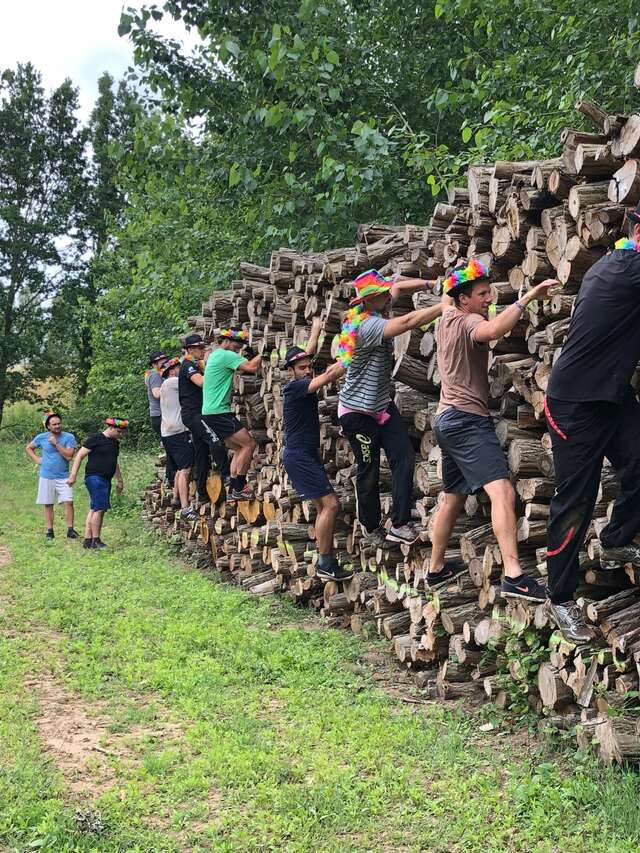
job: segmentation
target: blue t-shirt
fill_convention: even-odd
[[[62,479],[67,477],[69,472],[69,463],[53,445],[49,441],[50,432],[44,432],[35,436],[31,443],[33,447],[42,449],[42,460],[39,473],[40,477],[47,479]],[[62,447],[69,448],[73,448],[77,447],[75,438],[72,433],[62,432],[58,438],[58,442]]]
[[[287,448],[301,448],[317,451],[320,444],[320,434],[318,408],[318,398],[316,393],[307,393],[311,378],[290,381],[284,386],[283,391],[284,398],[283,409],[285,444]]]

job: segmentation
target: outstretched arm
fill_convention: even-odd
[[[305,347],[306,352],[310,355],[316,354],[320,334],[322,327],[322,322],[320,317],[315,317],[312,321],[310,335],[309,339]]]
[[[549,299],[549,288],[560,283],[554,279],[547,279],[524,294],[517,302],[510,305],[497,316],[492,319],[479,323],[474,330],[474,336],[477,343],[487,343],[502,337],[514,328],[522,316],[523,310],[529,302],[535,299]]]
[[[262,355],[257,355],[244,362],[238,366],[237,370],[244,373],[256,373],[261,364],[262,360]]]
[[[392,318],[387,321],[382,336],[386,339],[395,337],[405,332],[417,327],[428,324],[442,314],[442,303],[437,304],[437,305],[422,309],[417,310],[401,316]]]
[[[394,300],[403,294],[412,294],[418,292],[422,292],[426,290],[432,290],[437,282],[428,280],[416,278],[405,278],[399,277],[394,283],[391,289],[391,296]]]
[[[340,378],[346,372],[344,367],[340,362],[336,362],[328,367],[326,371],[313,378],[310,383],[308,388],[307,393],[312,393],[324,386]]]

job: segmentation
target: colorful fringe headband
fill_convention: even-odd
[[[640,244],[633,240],[626,238],[622,238],[615,242],[615,249],[628,250],[633,251],[640,252]]]
[[[205,367],[205,363],[204,359],[198,359],[190,353],[186,353],[181,357],[181,362],[190,362],[194,364],[202,371],[203,371]]]
[[[48,426],[48,421],[49,421],[51,417],[60,417],[58,413],[52,410],[49,410],[44,414],[43,419],[43,424],[46,429]]]
[[[166,361],[163,365],[161,372],[163,377],[170,370],[181,364],[181,359],[178,357],[173,357]]]
[[[354,281],[354,286],[356,290],[356,295],[349,304],[353,306],[358,304],[364,299],[370,296],[377,295],[388,292],[392,286],[392,281],[384,277],[376,269],[371,269],[359,275]]]
[[[338,346],[336,356],[336,360],[343,364],[345,368],[351,363],[356,344],[359,327],[363,321],[372,315],[372,312],[364,310],[362,306],[359,304],[348,310],[342,325],[341,331],[338,336]]]
[[[488,276],[489,272],[488,266],[476,259],[472,259],[466,267],[454,270],[443,282],[443,293],[448,294],[463,285],[469,282]]]
[[[128,427],[129,423],[128,419],[117,417],[111,417],[105,419],[105,423],[109,426],[119,429],[124,429]]]
[[[248,333],[243,330],[221,329],[219,333],[219,337],[235,340],[246,341],[248,340]]]

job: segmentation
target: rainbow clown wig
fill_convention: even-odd
[[[105,423],[109,426],[117,429],[122,430],[126,429],[129,425],[128,419],[117,417],[110,417],[105,419]]]
[[[462,287],[466,284],[485,277],[489,276],[489,267],[482,262],[476,259],[471,259],[466,267],[460,267],[454,270],[443,282],[443,293],[452,297],[457,295]]]
[[[236,340],[246,342],[248,339],[248,333],[244,330],[238,330],[229,328],[227,329],[221,329],[218,336],[219,338],[223,338],[231,340]]]
[[[384,277],[376,269],[371,269],[359,275],[354,281],[354,285],[356,292],[356,296],[350,300],[350,306],[358,305],[366,298],[389,292],[393,284],[392,280]]]

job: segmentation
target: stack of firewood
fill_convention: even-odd
[[[175,515],[160,475],[145,491],[146,517],[168,538],[212,564],[225,576],[257,596],[279,592],[314,607],[334,624],[388,637],[401,664],[416,673],[416,683],[429,694],[445,700],[473,696],[510,708],[523,701],[557,727],[576,728],[581,744],[594,740],[605,760],[631,760],[640,754],[640,737],[626,709],[637,705],[640,652],[640,588],[636,568],[623,565],[611,572],[600,569],[597,533],[605,523],[618,489],[612,468],[604,467],[595,515],[581,557],[583,572],[578,601],[588,621],[598,627],[598,641],[587,647],[572,647],[552,631],[545,606],[508,605],[500,598],[501,556],[490,525],[488,501],[483,494],[469,498],[454,531],[450,558],[462,558],[469,570],[450,586],[430,595],[423,585],[429,559],[429,523],[442,491],[440,452],[431,429],[441,383],[433,328],[411,331],[395,340],[395,400],[416,447],[415,517],[424,527],[420,542],[409,548],[367,548],[356,515],[353,456],[337,422],[337,389],[325,388],[320,405],[322,458],[341,501],[334,546],[341,561],[354,565],[355,577],[343,586],[317,578],[314,545],[314,505],[300,500],[282,468],[282,387],[288,378],[280,363],[283,350],[306,339],[312,318],[323,318],[317,357],[319,371],[333,359],[337,334],[358,273],[374,266],[384,274],[438,279],[457,258],[488,255],[497,313],[542,279],[556,276],[564,287],[545,303],[533,304],[509,335],[491,346],[490,391],[499,440],[504,448],[518,496],[518,538],[524,569],[544,579],[547,516],[554,485],[553,463],[543,410],[547,380],[565,338],[575,298],[585,272],[612,247],[620,234],[625,208],[640,199],[640,116],[610,116],[588,102],[578,108],[597,126],[593,133],[566,128],[557,158],[469,167],[467,187],[451,189],[447,203],[437,203],[429,225],[360,225],[355,247],[305,254],[285,247],[273,253],[268,268],[245,262],[230,289],[215,293],[189,325],[213,342],[217,329],[234,323],[249,329],[251,346],[269,355],[259,376],[238,376],[236,408],[259,442],[251,477],[258,499],[235,506],[225,502],[220,478],[212,474],[208,486],[210,502],[200,508],[200,523],[190,526]],[[393,310],[402,314],[439,298],[428,292],[400,299]],[[383,459],[380,483],[383,512],[390,510],[390,475]]]

